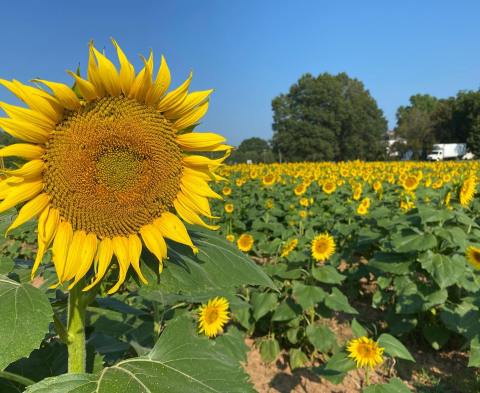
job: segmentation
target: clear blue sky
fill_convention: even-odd
[[[364,82],[393,127],[397,107],[407,103],[410,94],[427,93],[440,97],[452,96],[460,89],[477,89],[480,85],[480,1],[338,1],[226,0],[140,1],[66,0],[60,1],[8,1],[2,7],[2,22],[0,26],[0,77],[25,81],[35,77],[65,81],[69,81],[64,69],[74,69],[78,63],[85,69],[89,40],[93,38],[98,48],[106,47],[107,54],[114,55],[109,39],[113,35],[139,67],[138,53],[147,54],[151,47],[159,60],[161,52],[166,55],[176,84],[186,77],[191,68],[194,72],[193,89],[216,88],[209,112],[199,130],[221,132],[235,145],[251,135],[271,139],[271,99],[289,88],[303,73],[346,72]],[[0,100],[13,100],[2,87]]]

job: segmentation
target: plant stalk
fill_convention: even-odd
[[[68,373],[85,373],[86,369],[86,356],[85,333],[85,319],[87,306],[91,299],[90,294],[82,291],[84,282],[82,280],[70,290],[69,294],[68,309],[68,321],[67,328],[68,338],[67,342],[68,356]]]
[[[27,386],[35,384],[35,381],[17,374],[12,373],[7,371],[0,371],[0,378],[1,378],[15,382],[20,384],[24,386]]]

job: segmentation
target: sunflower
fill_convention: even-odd
[[[304,194],[306,192],[307,188],[307,186],[303,183],[301,183],[294,188],[294,192],[296,196],[300,196]]]
[[[223,186],[222,192],[224,196],[230,196],[232,192],[232,189],[230,187],[226,186],[224,188]]]
[[[302,197],[299,201],[300,205],[304,207],[308,207],[310,203],[309,199],[304,197]]]
[[[472,201],[475,194],[477,184],[477,180],[475,175],[471,175],[464,181],[460,189],[459,197],[460,203],[463,207],[467,207]]]
[[[413,175],[409,175],[403,180],[402,185],[405,190],[409,192],[413,192],[418,186],[419,184],[419,180],[417,176]]]
[[[161,272],[167,253],[166,238],[185,244],[197,251],[182,221],[215,229],[203,221],[200,215],[211,217],[208,197],[222,198],[207,185],[207,180],[220,178],[212,172],[220,166],[228,154],[218,159],[212,159],[193,153],[230,151],[223,137],[212,133],[199,133],[190,131],[207,112],[211,90],[188,93],[191,75],[177,88],[167,93],[170,82],[170,71],[163,56],[155,79],[153,55],[143,59],[145,65],[138,74],[114,39],[120,70],[91,43],[87,79],[69,71],[75,82],[75,91],[64,84],[37,79],[35,88],[16,81],[0,80],[2,84],[28,106],[21,107],[0,103],[8,118],[0,118],[0,125],[6,132],[23,141],[0,149],[0,157],[15,156],[27,161],[21,168],[3,171],[7,176],[0,184],[0,213],[24,203],[8,231],[38,216],[38,251],[32,271],[32,278],[50,245],[59,284],[69,282],[71,288],[90,272],[95,262],[95,277],[85,291],[96,285],[105,275],[115,255],[118,266],[118,280],[108,293],[116,292],[124,281],[131,265],[142,282],[147,283],[140,269],[140,256],[144,245],[157,257]]]
[[[322,191],[328,195],[333,193],[336,189],[336,187],[337,187],[335,183],[331,181],[328,181],[324,183],[322,187]]]
[[[266,200],[265,205],[266,209],[272,209],[274,207],[274,203],[273,199],[270,198]]]
[[[231,214],[234,210],[234,205],[231,203],[227,203],[226,205],[225,203],[224,209],[227,214]]]
[[[478,270],[480,270],[480,248],[473,246],[469,246],[466,251],[466,254],[467,260],[471,266]]]
[[[229,320],[229,312],[228,314],[229,303],[227,299],[223,297],[216,297],[209,300],[207,304],[201,306],[198,312],[199,316],[199,332],[204,334],[210,338],[214,337],[223,332],[223,327]]]
[[[297,239],[292,239],[286,244],[284,246],[281,251],[280,257],[286,257],[297,247],[298,241]]]
[[[366,215],[368,212],[368,207],[365,205],[361,203],[360,203],[356,210],[357,214],[362,215]]]
[[[235,236],[233,234],[230,234],[226,235],[227,242],[228,241],[232,243],[233,243],[235,239]]]
[[[263,177],[262,182],[263,185],[266,186],[270,186],[274,185],[275,181],[275,177],[274,174],[270,173]]]
[[[316,236],[313,240],[311,246],[311,250],[313,258],[317,261],[323,262],[331,257],[335,252],[336,247],[335,242],[333,237],[327,233]]]
[[[352,339],[347,345],[347,350],[349,353],[348,357],[352,358],[356,362],[357,368],[366,367],[373,368],[379,364],[383,363],[383,356],[384,349],[379,346],[377,342],[367,337],[364,336],[357,339]]]
[[[246,252],[250,251],[251,250],[253,246],[254,240],[253,236],[249,234],[242,234],[237,241],[237,246],[241,251]]]

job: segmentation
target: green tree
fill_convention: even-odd
[[[319,161],[360,159],[367,160],[380,160],[384,158],[386,149],[384,135],[387,130],[387,123],[381,110],[360,81],[351,78],[345,73],[334,75],[324,73],[316,77],[306,73],[292,86],[287,94],[282,94],[272,100],[273,118],[273,129],[274,133],[272,143],[274,152],[287,161]]]
[[[254,163],[265,162],[267,163],[274,162],[274,156],[271,148],[269,144],[266,140],[257,137],[254,137],[243,140],[240,144],[237,149],[236,148],[230,157],[229,156],[228,162],[233,163],[239,163],[246,162],[249,160]]]

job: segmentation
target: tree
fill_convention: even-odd
[[[269,163],[274,161],[274,156],[271,148],[268,142],[263,139],[257,137],[254,137],[243,140],[238,147],[232,154],[229,158],[227,162],[234,163],[239,163],[246,162],[249,160],[255,163],[264,162]]]
[[[380,160],[384,158],[386,150],[384,135],[387,130],[387,123],[381,110],[360,81],[351,78],[345,73],[334,75],[324,73],[315,78],[310,74],[305,74],[292,86],[287,94],[282,94],[272,100],[273,118],[273,129],[274,133],[272,143],[274,152],[281,155],[286,161],[317,161],[361,159],[366,160]]]

